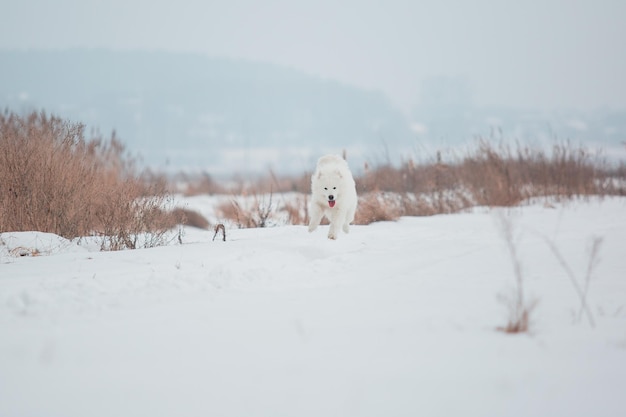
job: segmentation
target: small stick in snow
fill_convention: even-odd
[[[216,225],[215,229],[215,233],[213,238],[213,242],[221,229],[222,232],[223,240],[225,243],[226,239],[225,225],[224,227],[224,225],[220,223],[221,224]]]

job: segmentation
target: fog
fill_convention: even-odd
[[[364,88],[384,91],[403,112],[410,112],[419,102],[424,81],[433,76],[457,77],[466,80],[474,105],[520,107],[546,109],[564,108],[591,109],[603,106],[626,108],[626,53],[622,45],[626,36],[626,2],[618,0],[532,0],[523,2],[506,0],[453,1],[447,0],[401,1],[346,0],[342,1],[235,0],[223,1],[181,0],[176,2],[155,0],[118,0],[96,1],[72,0],[3,1],[0,29],[0,48],[43,48],[100,47],[116,49],[143,49],[188,52],[280,64]]]

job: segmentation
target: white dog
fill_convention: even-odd
[[[311,179],[311,187],[312,195],[310,207],[310,215],[309,232],[315,231],[325,214],[330,223],[328,238],[336,240],[340,227],[345,233],[349,233],[349,225],[354,219],[358,200],[356,190],[355,182],[346,161],[338,155],[326,155],[319,159],[314,173]]]

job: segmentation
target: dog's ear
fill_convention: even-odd
[[[336,170],[335,172],[339,178],[343,178],[343,176],[340,170]]]
[[[322,171],[318,171],[317,179],[318,178],[319,180],[322,176]]]

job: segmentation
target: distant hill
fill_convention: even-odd
[[[382,94],[307,75],[295,70],[263,63],[218,59],[198,55],[161,52],[117,52],[106,50],[67,50],[63,51],[0,51],[0,106],[15,111],[42,110],[97,128],[106,136],[114,129],[130,151],[141,154],[147,164],[169,169],[190,168],[219,172],[256,171],[272,166],[277,171],[302,171],[324,151],[340,152],[344,148],[358,160],[383,157],[385,146],[392,151],[411,147],[412,135],[407,122]]]

